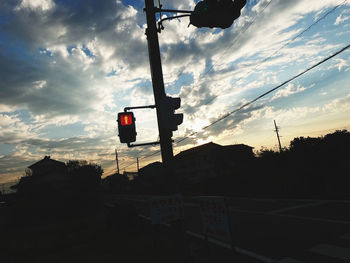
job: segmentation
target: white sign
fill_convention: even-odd
[[[229,223],[228,216],[228,212],[225,204],[225,200],[222,198],[216,198],[204,197],[200,199],[200,211],[202,222],[203,233],[214,238],[224,241],[231,241],[231,236]]]
[[[150,212],[152,224],[164,224],[172,221],[179,220],[184,218],[184,208],[183,199],[181,194],[177,194],[173,195],[165,196],[160,196],[152,197],[150,201]]]

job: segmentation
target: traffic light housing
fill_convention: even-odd
[[[161,99],[160,104],[160,111],[161,127],[164,128],[168,129],[172,131],[176,131],[178,128],[177,126],[181,124],[183,121],[183,114],[181,113],[175,114],[175,110],[179,108],[180,108],[181,103],[181,99],[179,98],[175,98],[167,96],[166,96]]]
[[[136,134],[135,118],[133,112],[121,112],[119,113],[118,114],[118,121],[117,119],[118,124],[118,128],[119,136],[118,134],[121,143],[128,143],[135,142],[137,133]]]
[[[246,0],[234,0],[234,2],[231,0],[204,0],[199,2],[198,2],[190,16],[190,24],[191,24],[197,27],[221,28],[224,29],[230,27],[233,23],[233,21],[239,17],[241,13],[241,9],[246,5]]]

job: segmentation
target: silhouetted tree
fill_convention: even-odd
[[[308,138],[302,137],[298,137],[300,138],[294,138],[290,143],[290,148],[289,148],[291,152],[307,153],[316,149],[319,147],[322,140],[322,138],[317,137],[319,138],[306,137]]]
[[[88,190],[94,189],[96,190],[100,188],[101,182],[101,177],[103,173],[103,170],[100,165],[93,163],[89,163],[85,160],[72,160],[68,161],[66,165],[67,165],[69,176],[72,178],[74,186],[80,189],[90,189]]]
[[[260,158],[265,158],[269,159],[274,157],[278,155],[278,152],[273,151],[275,150],[264,148],[266,147],[262,147],[259,151],[257,151],[256,155]]]

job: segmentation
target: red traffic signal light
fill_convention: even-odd
[[[120,119],[120,125],[125,126],[132,125],[134,122],[133,117],[133,113],[119,113]]]
[[[135,120],[133,112],[122,112],[118,113],[118,118],[117,123],[118,121],[118,127],[120,142],[123,143],[128,143],[135,142],[137,133],[136,132]]]

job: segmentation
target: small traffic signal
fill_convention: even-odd
[[[190,16],[190,24],[191,24],[197,27],[222,28],[224,29],[230,27],[233,23],[233,21],[239,17],[241,13],[241,9],[246,5],[246,0],[234,0],[234,2],[231,0],[204,0],[197,3],[193,12]]]
[[[122,143],[126,143],[135,142],[137,133],[136,132],[135,120],[133,112],[122,112],[118,113],[118,118],[117,123],[118,121],[118,127],[120,142]]]
[[[175,114],[175,110],[179,108],[180,108],[181,103],[181,99],[179,98],[174,98],[166,96],[161,99],[160,105],[160,109],[161,125],[162,127],[170,130],[173,131],[177,130],[179,128],[177,126],[181,124],[183,121],[183,113]]]

